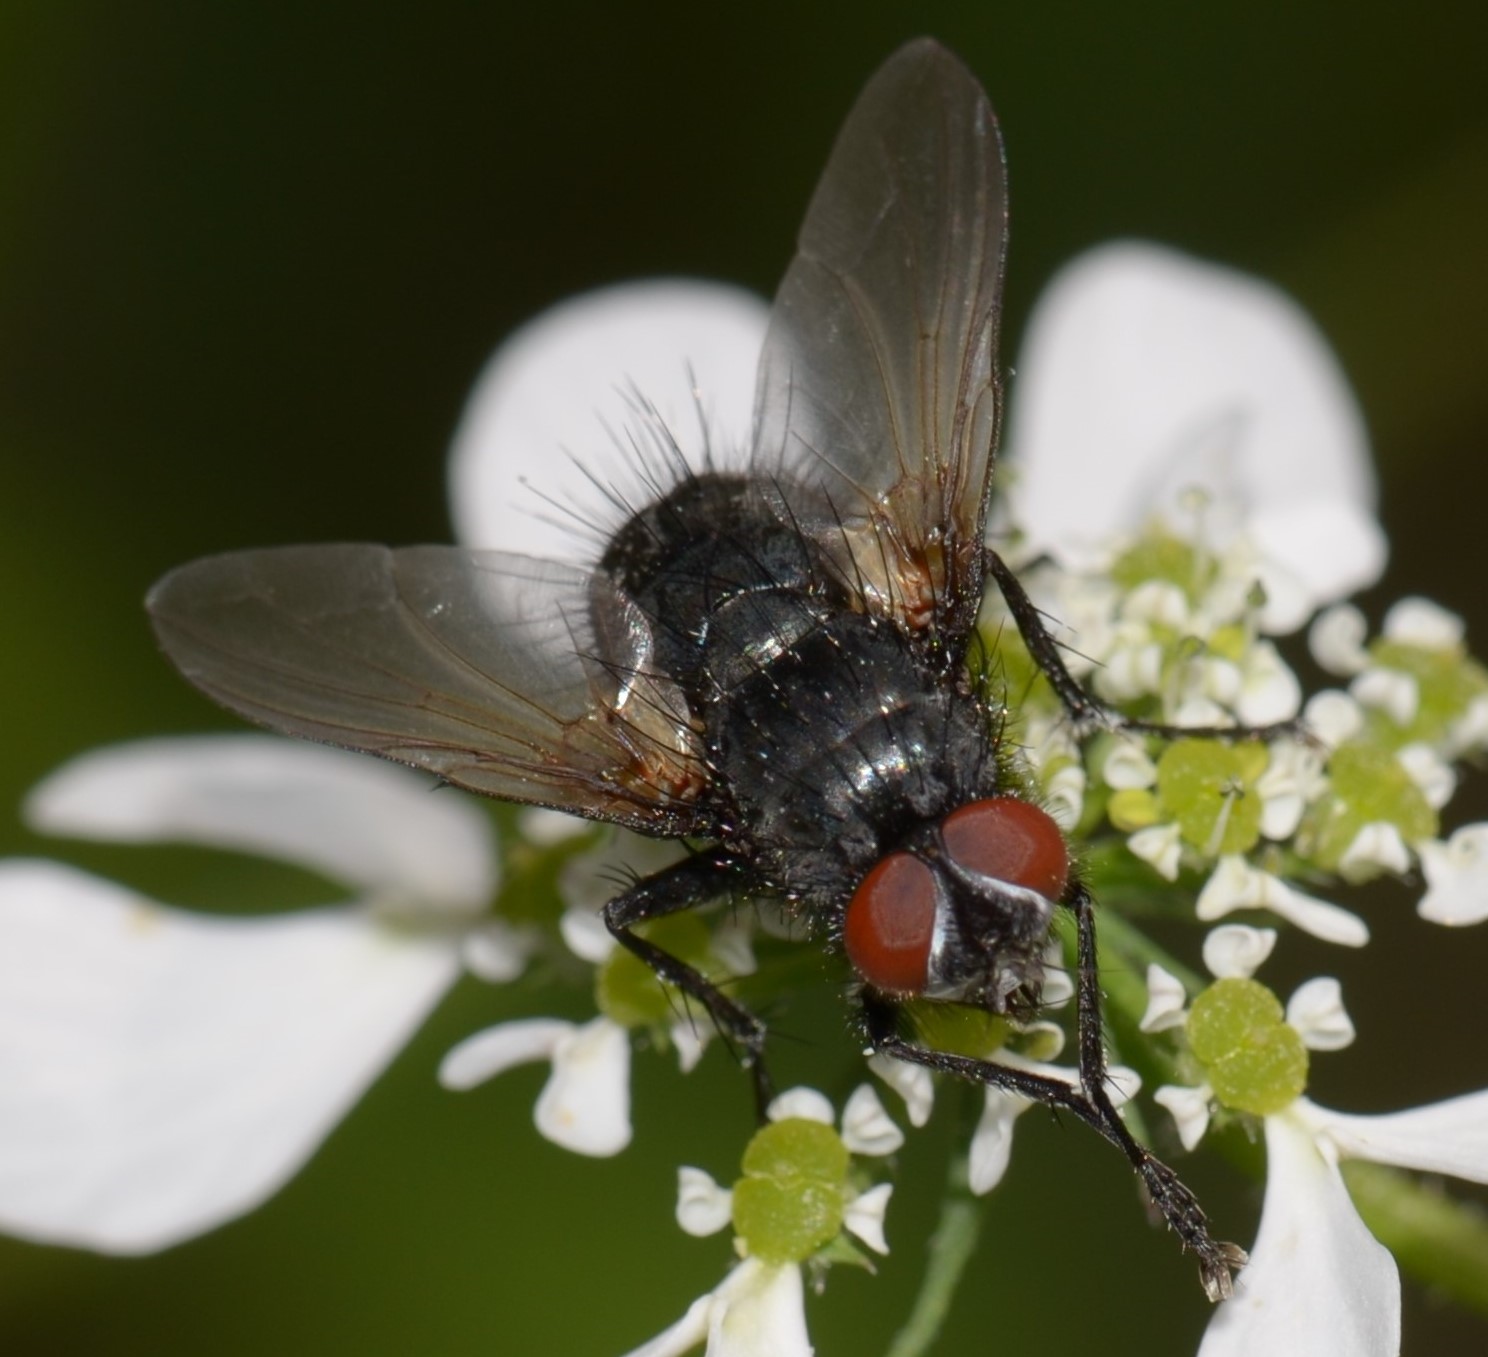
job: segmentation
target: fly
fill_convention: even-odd
[[[165,576],[147,600],[160,643],[188,680],[238,714],[280,731],[409,763],[462,788],[705,845],[610,900],[603,919],[618,941],[706,1010],[743,1055],[761,1108],[770,1100],[763,1022],[695,969],[637,932],[638,925],[724,897],[776,896],[844,951],[856,972],[862,1029],[877,1052],[1072,1112],[1123,1153],[1199,1268],[1209,1298],[1226,1298],[1245,1253],[1213,1238],[1195,1196],[1125,1128],[1107,1093],[1092,899],[1052,818],[1029,798],[1000,737],[1004,703],[977,657],[976,620],[989,576],[1076,727],[1157,730],[1111,714],[1078,687],[1014,574],[984,540],[1002,398],[997,348],[1006,230],[1004,155],[994,115],[975,78],[943,47],[923,39],[901,49],[869,82],[839,135],[775,301],[759,367],[753,447],[743,469],[678,470],[675,484],[622,524],[592,568],[445,546],[320,545],[235,553],[196,561]],[[1079,1085],[917,1044],[904,1025],[906,1000],[934,1001],[1017,1017],[1039,1006],[1050,921],[1057,906],[1077,919]]]

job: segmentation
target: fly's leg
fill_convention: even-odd
[[[1076,984],[1079,1070],[1083,1095],[1100,1119],[1097,1129],[1123,1152],[1144,1182],[1153,1203],[1184,1246],[1198,1258],[1202,1285],[1211,1302],[1226,1299],[1232,1294],[1232,1273],[1245,1265],[1248,1256],[1236,1245],[1212,1238],[1206,1217],[1195,1196],[1170,1168],[1135,1139],[1118,1114],[1108,1094],[1093,898],[1085,887],[1077,883],[1068,902],[1077,921],[1077,980]]]
[[[761,1055],[767,1033],[764,1023],[692,966],[633,931],[637,925],[707,903],[723,894],[739,869],[736,860],[716,851],[700,853],[637,883],[609,902],[603,909],[604,923],[616,940],[647,965],[660,980],[675,987],[705,1008],[722,1036],[736,1048],[742,1063],[751,1072],[758,1115],[762,1122],[774,1092]]]
[[[1154,735],[1171,740],[1184,737],[1270,741],[1278,738],[1309,739],[1308,733],[1300,718],[1261,726],[1205,727],[1181,727],[1129,718],[1089,694],[1067,669],[1059,647],[1044,623],[1043,617],[1016,576],[996,552],[987,547],[985,556],[988,568],[1029,651],[1082,736],[1102,730],[1121,731]]]
[[[1102,1036],[1099,983],[1096,962],[1093,902],[1083,887],[1076,887],[1071,904],[1078,921],[1079,955],[1077,990],[1080,1087],[1056,1079],[986,1061],[920,1047],[899,1034],[896,1007],[883,999],[865,995],[862,1005],[873,1049],[945,1074],[1005,1090],[1058,1109],[1067,1109],[1121,1151],[1141,1178],[1152,1201],[1186,1249],[1198,1258],[1203,1289],[1212,1302],[1232,1295],[1232,1274],[1247,1262],[1243,1249],[1211,1237],[1206,1217],[1193,1194],[1168,1166],[1134,1138],[1117,1113],[1106,1089],[1106,1062]]]

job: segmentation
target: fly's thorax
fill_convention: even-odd
[[[735,819],[757,846],[768,877],[777,888],[807,900],[814,910],[840,911],[841,903],[889,844],[977,795],[997,778],[996,738],[984,708],[970,688],[947,683],[895,626],[860,613],[837,611],[810,624],[786,646],[767,651],[763,634],[787,635],[788,614],[743,643],[744,632],[724,638],[742,609],[731,605],[730,616],[709,640],[708,673],[720,676],[719,696],[706,713],[709,759],[731,791]],[[783,596],[760,606],[761,619],[773,607],[788,613],[798,602]]]
[[[697,706],[707,686],[700,674],[717,616],[735,599],[759,594],[804,597],[812,593],[816,565],[811,545],[794,525],[781,517],[763,486],[745,476],[710,473],[685,478],[665,495],[632,517],[614,536],[596,575],[632,602],[649,629],[647,664],[690,687]]]

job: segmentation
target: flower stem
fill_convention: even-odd
[[[969,1182],[969,1157],[966,1149],[956,1149],[950,1155],[938,1222],[927,1246],[928,1260],[910,1315],[889,1344],[885,1357],[923,1357],[937,1338],[949,1312],[958,1285],[980,1237],[983,1203],[972,1194]],[[971,1122],[970,1102],[981,1103],[976,1089],[961,1089],[961,1120]],[[969,1147],[970,1134],[956,1134],[954,1144]]]

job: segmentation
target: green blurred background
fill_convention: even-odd
[[[221,909],[316,898],[311,882],[207,854],[53,847],[25,833],[11,811],[27,787],[74,751],[143,733],[231,727],[156,657],[138,602],[152,578],[204,551],[306,539],[444,540],[443,452],[468,384],[494,342],[527,315],[576,290],[627,276],[691,271],[771,290],[834,132],[867,74],[904,38],[929,30],[956,48],[990,89],[1010,150],[1013,215],[1008,334],[1013,343],[1042,280],[1076,249],[1121,233],[1155,237],[1279,280],[1317,316],[1356,382],[1376,436],[1393,557],[1383,597],[1420,590],[1465,613],[1480,650],[1488,650],[1483,454],[1488,411],[1488,67],[1478,4],[1207,3],[885,5],[423,5],[416,19],[389,5],[0,2],[0,554],[8,635],[1,656],[0,852],[58,852],[172,900]],[[723,1273],[726,1243],[689,1241],[671,1222],[674,1165],[694,1161],[726,1176],[748,1131],[744,1080],[715,1055],[685,1082],[665,1060],[638,1060],[636,1146],[616,1162],[581,1161],[538,1140],[528,1114],[542,1074],[525,1070],[462,1098],[437,1090],[432,1067],[452,1042],[525,1002],[467,982],[301,1177],[259,1214],[158,1258],[124,1261],[0,1244],[0,1349],[9,1354],[618,1354],[665,1325]],[[1030,1115],[942,1351],[1189,1353],[1208,1309],[1171,1240],[1143,1228],[1129,1175],[1094,1137]],[[1413,921],[1410,890],[1389,887],[1364,904],[1381,945],[1341,969],[1362,1039],[1316,1068],[1319,1100],[1366,1111],[1419,1102],[1488,1084],[1481,1020],[1488,928],[1447,937]],[[915,1283],[946,1130],[943,1118],[910,1149],[889,1232],[896,1249],[877,1280],[839,1271],[810,1315],[823,1357],[880,1352]],[[832,994],[818,984],[786,1015],[785,1072],[853,1059]],[[1488,1327],[1407,1291],[1407,1353],[1482,1352]],[[1258,1195],[1219,1168],[1192,1175],[1230,1234],[1249,1238]],[[1324,949],[1289,943],[1269,977],[1287,985],[1338,960]],[[1481,778],[1453,808],[1463,819],[1488,816]]]

